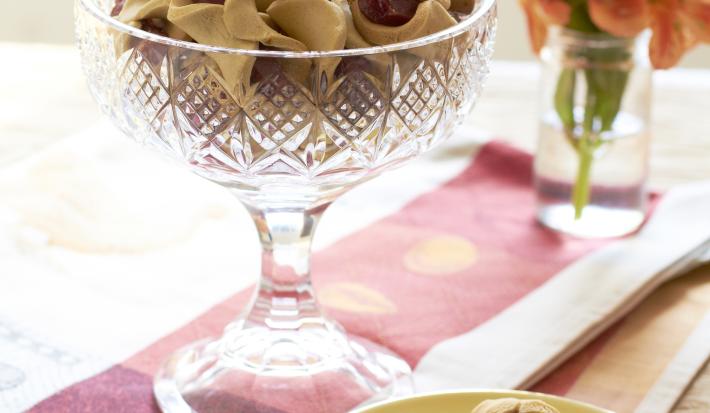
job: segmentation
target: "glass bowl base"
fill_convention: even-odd
[[[163,413],[338,413],[393,397],[407,395],[413,392],[410,366],[389,351],[365,339],[349,336],[337,330],[309,332],[290,331],[283,333],[267,329],[251,328],[234,332],[229,329],[221,339],[196,342],[172,354],[154,378],[154,395]]]

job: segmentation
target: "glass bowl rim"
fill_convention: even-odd
[[[250,56],[255,57],[288,58],[323,58],[357,56],[379,54],[411,49],[428,45],[455,37],[467,31],[489,15],[498,0],[479,0],[482,2],[472,14],[457,24],[444,30],[426,36],[411,40],[380,46],[375,46],[366,48],[348,49],[329,51],[283,51],[242,49],[213,46],[178,40],[144,31],[119,21],[100,9],[97,4],[97,0],[76,0],[77,4],[101,22],[123,33],[145,40],[169,46],[182,48],[200,52]]]

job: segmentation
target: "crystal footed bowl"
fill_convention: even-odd
[[[310,279],[309,259],[312,235],[324,210],[343,192],[434,147],[448,137],[475,105],[488,71],[496,27],[496,0],[479,0],[472,14],[451,28],[419,39],[385,46],[325,52],[294,52],[221,48],[171,39],[126,25],[110,17],[110,0],[76,0],[76,37],[90,90],[102,109],[125,134],[183,164],[192,171],[229,189],[247,208],[255,222],[263,249],[261,278],[250,306],[226,327],[222,336],[193,343],[169,356],[154,382],[155,397],[164,412],[249,412],[266,411],[338,413],[394,395],[411,393],[410,367],[381,345],[348,334],[335,322],[322,315]],[[249,73],[234,73],[234,67],[249,67]]]

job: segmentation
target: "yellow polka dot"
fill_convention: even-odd
[[[406,253],[404,257],[404,265],[406,269],[417,274],[428,275],[445,275],[458,272],[466,269],[474,264],[477,258],[477,250],[475,246],[465,238],[454,236],[445,235],[435,237],[419,242]]]
[[[395,313],[397,309],[395,305],[380,292],[357,283],[345,282],[328,284],[318,289],[318,297],[321,304],[338,310],[356,313],[380,314],[391,313]]]

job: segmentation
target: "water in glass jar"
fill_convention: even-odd
[[[627,113],[619,113],[611,131],[603,133],[601,138],[603,142],[596,151],[591,171],[589,202],[582,212],[581,218],[576,219],[574,205],[571,200],[575,181],[578,173],[579,157],[572,143],[568,141],[556,113],[550,112],[543,116],[534,168],[534,182],[537,198],[538,219],[546,226],[568,234],[583,237],[612,237],[627,234],[639,227],[644,220],[647,200],[645,184],[648,168],[648,144],[649,134],[642,119]]]

